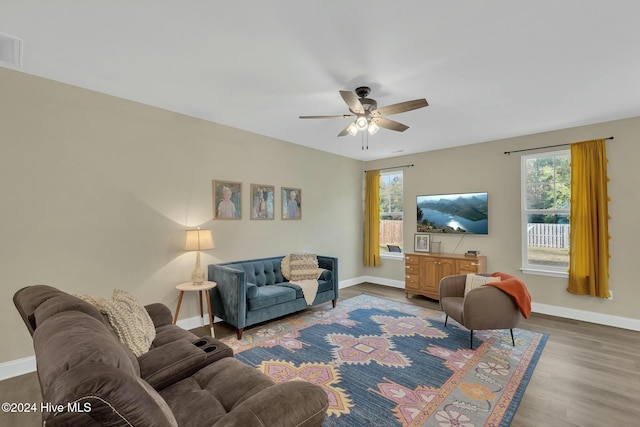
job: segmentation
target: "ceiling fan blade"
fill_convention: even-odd
[[[356,95],[352,92],[348,91],[339,91],[343,99],[348,106],[351,111],[357,114],[364,114],[365,111],[363,106]]]
[[[390,105],[379,108],[371,112],[373,116],[391,115],[409,111],[425,107],[429,105],[426,99],[415,99],[417,100],[408,101]]]
[[[391,130],[402,132],[408,129],[409,127],[403,124],[386,118],[377,117],[372,119],[372,122],[376,123],[379,126]]]
[[[324,119],[343,118],[348,118],[353,117],[353,115],[349,115],[345,114],[345,115],[322,116],[299,116],[300,119]]]
[[[350,123],[337,135],[338,137],[345,136],[348,134],[348,130],[352,123]]]

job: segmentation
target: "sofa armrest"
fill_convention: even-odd
[[[213,314],[221,318],[226,322],[240,329],[246,327],[247,307],[247,284],[246,275],[244,271],[226,266],[214,264],[208,266],[208,279],[217,283],[217,286],[209,290],[211,298],[211,302]]]
[[[273,385],[257,393],[232,409],[229,413],[213,425],[217,426],[242,426],[251,427],[255,426],[308,427],[318,427],[322,426],[328,406],[328,398],[326,393],[320,386],[303,381],[290,381]]]
[[[467,328],[476,330],[493,329],[511,329],[516,327],[520,320],[520,313],[517,306],[511,297],[499,289],[491,286],[481,286],[481,287],[473,289],[465,296],[463,304],[464,318],[464,324]]]
[[[155,328],[171,324],[173,323],[173,317],[170,309],[166,305],[159,303],[155,303],[144,306],[152,320]]]
[[[170,385],[189,377],[205,366],[224,357],[233,357],[233,352],[229,347],[210,337],[205,337],[194,342],[183,339],[177,340],[155,348],[137,358],[140,368],[140,376],[156,390],[160,390]]]
[[[322,268],[331,271],[332,273],[333,288],[335,293],[335,299],[338,299],[339,293],[339,279],[338,258],[317,255],[318,263],[319,268]]]

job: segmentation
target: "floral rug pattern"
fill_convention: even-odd
[[[446,427],[509,426],[545,343],[548,335],[515,328],[516,346],[512,345],[509,331],[474,331],[474,350],[469,349],[469,331],[452,320],[444,328],[444,313],[434,310],[365,295],[339,301],[335,310],[328,304],[265,325],[246,330],[242,341],[230,336],[222,340],[233,349],[238,359],[255,367],[277,382],[296,380],[310,381],[324,388],[330,400],[325,426],[429,426]]]

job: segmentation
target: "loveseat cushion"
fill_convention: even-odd
[[[281,259],[275,259],[273,260],[266,260],[246,262],[228,265],[228,267],[241,270],[245,272],[247,282],[260,286],[271,285],[285,281],[281,271],[281,267],[280,265]]]
[[[248,299],[248,306],[249,310],[258,310],[294,300],[296,299],[296,292],[294,289],[287,287],[275,285],[259,286],[258,291],[256,296]]]

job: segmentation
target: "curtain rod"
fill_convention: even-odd
[[[509,155],[512,153],[530,151],[549,148],[560,147],[570,145],[573,143],[566,143],[564,144],[551,145],[547,146],[539,147],[509,151],[505,151],[504,153],[505,155]],[[606,140],[613,140],[614,138],[612,135],[611,137],[603,138]]]
[[[397,166],[393,167],[390,167],[378,169],[378,170],[382,171],[383,170],[397,169],[399,168],[412,167],[415,165],[413,164],[408,164],[406,165]],[[369,171],[365,170],[364,173],[368,172]]]

